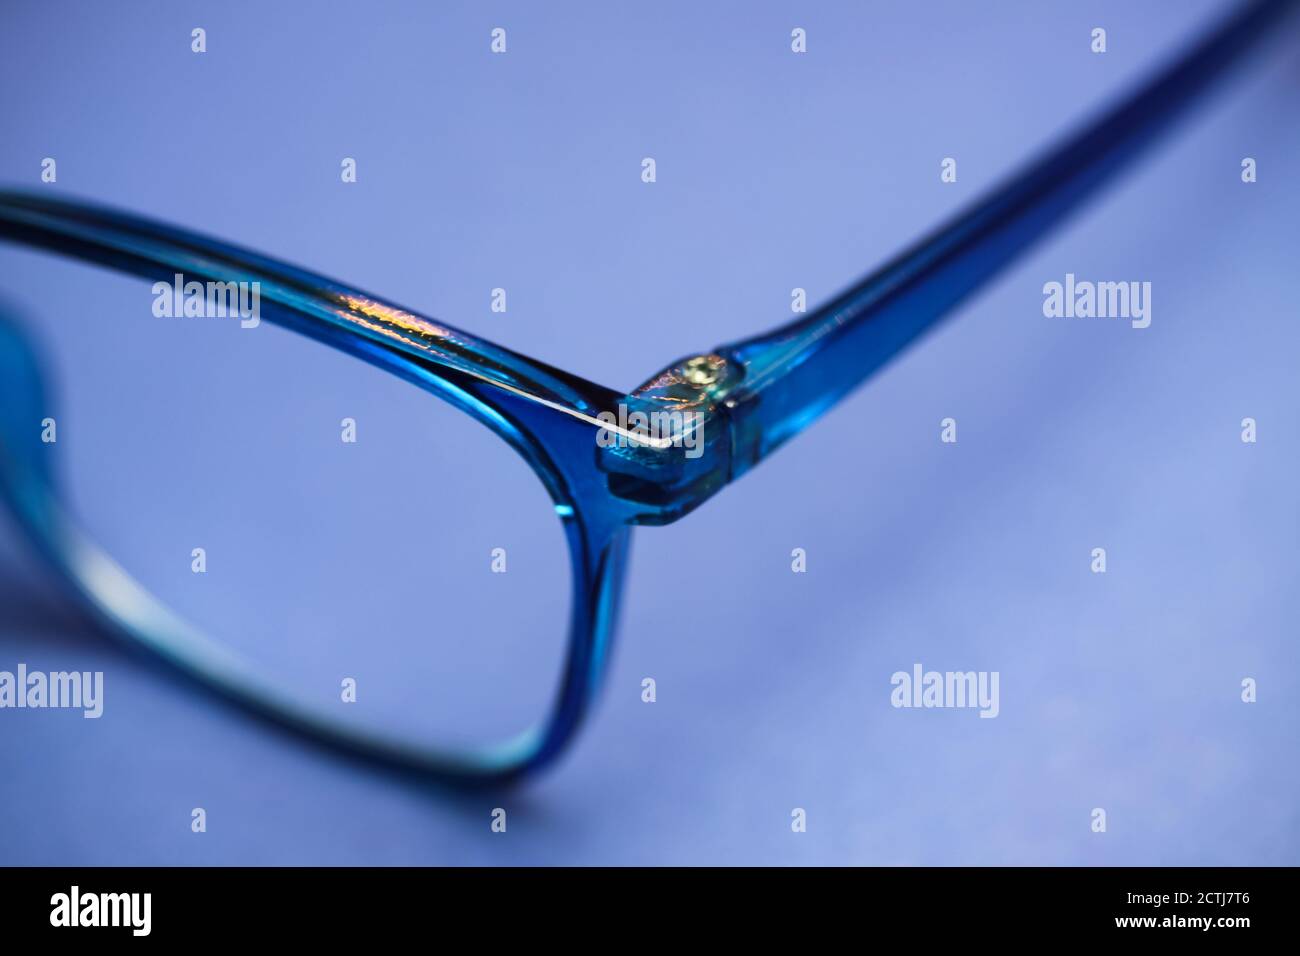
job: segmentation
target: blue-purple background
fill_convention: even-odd
[[[92,634],[47,591],[16,543],[3,544],[0,664],[106,670],[106,716],[0,711],[0,863],[754,863],[1295,864],[1300,853],[1297,646],[1297,385],[1297,33],[1290,29],[1140,169],[811,430],[680,525],[637,533],[620,640],[607,693],[576,747],[551,774],[516,792],[451,799],[305,747],[166,679]],[[1206,27],[1228,3],[927,3],[919,4],[111,4],[9,3],[0,17],[0,181],[118,205],[234,240],[345,280],[610,386],[631,387],[673,358],[783,321],[794,285],[821,300],[981,192]],[[1001,717],[891,709],[888,676],[913,665],[1001,672]],[[1065,275],[1153,282],[1153,326],[1043,318],[1041,285]],[[59,184],[39,185],[41,157],[59,158]],[[358,158],[360,182],[339,184],[340,157]],[[510,312],[488,312],[491,287],[509,288]],[[508,55],[487,52],[493,26],[509,30]],[[511,811],[506,835],[488,832],[492,806]],[[1109,53],[1089,53],[1091,27],[1108,28]],[[942,157],[958,158],[959,183],[938,182]],[[808,29],[809,53],[789,53],[791,27]],[[1241,157],[1258,158],[1260,182],[1240,183]],[[1107,547],[1109,573],[1089,574],[1089,552]],[[944,416],[959,420],[958,445],[938,442]],[[189,52],[191,27],[208,29],[208,54]],[[1244,416],[1260,421],[1258,445],[1238,440]],[[639,182],[641,157],[657,158],[659,182]],[[192,806],[208,809],[208,833],[189,832]],[[790,574],[791,548],[808,550],[808,574]],[[808,833],[790,832],[790,808],[807,808]],[[1245,676],[1259,680],[1259,703],[1239,702]],[[1107,808],[1109,832],[1090,832],[1091,808]],[[657,679],[658,703],[640,702],[641,677]]]

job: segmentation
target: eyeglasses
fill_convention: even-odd
[[[93,492],[108,495],[107,522],[127,537],[143,534],[143,526],[114,512],[112,497],[140,487],[113,484],[112,463],[125,454],[114,442],[151,423],[125,423],[94,449],[65,453],[39,348],[19,325],[0,314],[0,491],[21,524],[55,568],[113,632],[156,654],[218,693],[313,738],[387,764],[456,782],[501,782],[553,761],[573,737],[598,691],[609,657],[632,526],[669,524],[691,512],[802,429],[925,332],[1062,220],[1150,144],[1290,6],[1282,0],[1264,0],[1233,17],[1125,102],[1022,172],[966,213],[810,315],[768,333],[679,360],[627,395],[589,382],[326,278],[206,237],[93,206],[13,192],[0,192],[0,237],[153,282],[153,314],[181,320],[216,305],[248,327],[267,321],[317,340],[431,393],[487,428],[519,456],[540,482],[539,495],[559,519],[568,569],[540,559],[533,564],[556,578],[540,593],[554,603],[568,587],[568,625],[554,646],[532,638],[531,606],[490,594],[473,596],[484,620],[497,611],[512,611],[515,643],[481,644],[486,671],[515,666],[526,674],[503,694],[539,716],[486,725],[477,739],[422,740],[419,726],[397,734],[341,715],[370,685],[325,667],[307,680],[331,695],[300,694],[288,687],[278,667],[310,666],[315,649],[276,660],[272,632],[241,650],[229,635],[208,634],[172,608],[99,545],[62,489],[60,475],[75,454]],[[431,500],[416,481],[393,486],[382,473],[358,482],[355,498],[398,498],[407,517],[449,515],[474,503],[473,485]],[[447,679],[439,694],[453,727],[468,708],[494,704],[458,679],[456,654],[433,650],[433,666]],[[66,330],[52,335],[82,352],[83,368],[149,379],[148,365],[127,369],[129,356],[95,353]],[[415,601],[434,623],[459,590],[416,575]],[[230,481],[261,482],[263,475],[239,472],[237,458],[246,434],[216,444],[204,467],[235,465]],[[366,567],[419,563],[418,548],[402,560],[387,555],[345,556]],[[208,548],[191,551],[189,574],[207,573]],[[179,419],[161,426],[202,441],[194,423]],[[97,395],[85,382],[67,382],[93,409]],[[307,555],[315,568],[339,565],[338,555]],[[471,615],[460,647],[481,643]],[[341,443],[356,435],[357,420],[341,418]],[[259,570],[272,593],[278,567],[269,562]],[[169,460],[179,483],[194,462]],[[491,571],[505,570],[508,556],[493,549]],[[162,415],[169,396],[148,397]],[[224,516],[236,525],[246,516],[236,510]],[[254,663],[246,649],[271,655]],[[219,412],[202,427],[219,429]],[[302,526],[327,517],[307,514]]]

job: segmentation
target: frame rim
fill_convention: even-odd
[[[565,532],[571,575],[566,658],[548,709],[531,728],[497,745],[457,749],[406,746],[395,738],[357,730],[273,692],[268,682],[246,680],[256,668],[224,667],[203,649],[202,642],[221,642],[169,612],[151,625],[115,606],[104,584],[147,592],[91,541],[63,509],[36,453],[13,434],[12,415],[1,422],[0,494],[31,543],[100,626],[133,649],[143,649],[201,687],[287,729],[343,752],[425,777],[460,784],[503,784],[550,763],[565,750],[599,692],[612,644],[631,529],[631,510],[606,487],[594,454],[574,454],[583,444],[594,449],[595,408],[608,404],[617,393],[321,277],[214,240],[92,205],[0,191],[0,241],[148,280],[177,270],[197,279],[255,281],[275,291],[263,295],[263,317],[399,377],[481,422],[521,456],[546,489]],[[17,324],[0,315],[0,348],[27,368],[32,388],[40,390],[40,365]]]

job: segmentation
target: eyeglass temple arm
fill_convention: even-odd
[[[715,350],[726,362],[727,374],[709,389],[731,417],[731,476],[733,480],[807,425],[938,322],[956,306],[1062,220],[1166,130],[1174,119],[1214,84],[1237,58],[1293,5],[1291,0],[1262,0],[1237,13],[1115,110],[1076,134],[958,219],[926,238],[810,316],[763,335]]]

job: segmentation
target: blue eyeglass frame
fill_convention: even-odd
[[[0,318],[0,378],[9,397],[0,417],[0,493],[40,550],[113,633],[152,651],[207,687],[308,737],[387,765],[454,783],[496,785],[551,763],[573,737],[599,689],[609,656],[631,527],[668,524],[687,514],[803,428],[930,328],[1059,222],[1151,143],[1293,5],[1292,0],[1260,0],[1238,11],[1118,107],[1075,135],[958,217],[807,317],[765,334],[678,361],[629,394],[619,393],[304,270],[207,237],[80,202],[57,201],[22,192],[0,191],[0,237],[159,281],[178,273],[204,281],[260,283],[264,318],[370,362],[444,399],[492,429],[523,457],[546,485],[565,530],[571,553],[573,590],[567,664],[549,718],[521,737],[494,748],[461,753],[414,747],[345,726],[280,696],[273,682],[251,670],[160,606],[81,533],[60,505],[32,423],[43,418],[44,392],[37,358],[15,325]],[[593,439],[619,404],[633,410],[694,412],[701,455],[689,458],[681,447],[632,441],[605,448]]]

